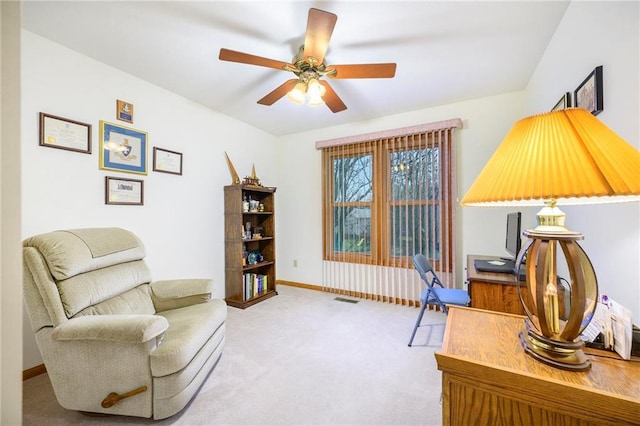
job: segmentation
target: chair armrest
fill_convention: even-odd
[[[52,334],[53,340],[91,340],[114,341],[132,343],[142,343],[163,335],[169,326],[167,319],[159,315],[90,315],[70,319],[70,320],[55,328]]]
[[[212,299],[213,287],[213,281],[209,279],[179,279],[175,280],[164,280],[151,282],[151,297],[157,312],[180,308],[191,305],[207,302]]]

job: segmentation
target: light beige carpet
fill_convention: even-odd
[[[109,424],[242,425],[441,425],[441,374],[436,367],[434,353],[440,346],[444,328],[440,326],[419,328],[412,347],[406,346],[419,309],[363,300],[355,304],[335,300],[335,294],[286,286],[278,286],[278,295],[245,310],[229,308],[226,345],[218,365],[206,381],[193,401],[179,414],[161,421],[128,417],[91,417],[61,408],[56,401],[48,376],[44,374],[24,382],[23,397],[23,425],[105,425]],[[444,324],[446,317],[442,312],[426,311],[423,323]]]

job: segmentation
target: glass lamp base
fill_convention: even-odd
[[[520,340],[526,353],[537,360],[553,367],[573,371],[584,371],[591,368],[591,363],[582,350],[584,345],[581,341],[575,342],[565,342],[555,341],[539,335],[531,330],[525,330],[520,333]]]

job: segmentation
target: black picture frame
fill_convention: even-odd
[[[565,110],[563,109],[570,108],[572,104],[572,96],[570,92],[566,92],[562,97],[554,106],[551,110],[552,111]]]
[[[574,91],[574,105],[579,108],[583,108],[590,112],[594,115],[598,115],[604,109],[603,96],[603,66],[597,66]]]

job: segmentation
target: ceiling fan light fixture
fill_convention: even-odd
[[[304,37],[304,41],[290,63],[223,48],[220,49],[219,59],[225,61],[260,66],[293,73],[298,78],[292,78],[284,82],[261,99],[257,103],[263,105],[270,106],[286,95],[293,102],[297,104],[303,104],[308,96],[308,105],[317,105],[324,104],[334,113],[346,110],[346,106],[326,80],[321,81],[318,88],[312,88],[318,81],[321,76],[335,79],[390,78],[395,77],[396,63],[351,64],[343,65],[327,65],[325,61],[330,41],[337,19],[337,15],[315,8],[310,8],[308,13],[307,26]]]
[[[311,106],[315,106],[324,105],[325,103],[322,97],[325,94],[326,90],[324,86],[322,86],[316,78],[311,78],[307,83],[308,105]]]
[[[315,98],[323,96],[326,89],[322,86],[316,78],[310,78],[307,84],[307,92],[310,97],[314,97]]]
[[[291,91],[290,90],[287,94],[288,99],[292,101],[293,103],[300,104],[304,103],[305,97],[305,93],[307,89],[306,85],[302,82],[298,82]]]
[[[318,95],[319,96],[314,96],[310,95],[308,101],[308,105],[311,106],[317,106],[324,105],[325,103],[322,97]]]

